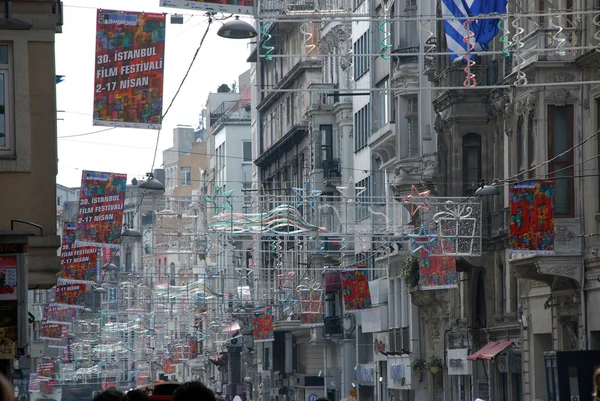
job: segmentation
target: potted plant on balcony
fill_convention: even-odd
[[[411,254],[405,258],[400,275],[405,282],[408,287],[416,287],[419,283],[420,275],[420,271],[419,260],[416,256]]]
[[[423,373],[427,368],[427,364],[425,360],[420,358],[416,358],[418,359],[413,360],[410,366],[412,370],[418,373]]]
[[[443,367],[443,360],[435,356],[432,356],[427,363],[427,367],[433,375],[440,373]]]

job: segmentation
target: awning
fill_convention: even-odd
[[[511,340],[506,340],[502,341],[490,342],[474,353],[468,356],[467,355],[467,360],[475,361],[479,359],[484,360],[490,360],[506,349],[508,347],[515,343]]]

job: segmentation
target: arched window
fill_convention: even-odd
[[[463,142],[462,146],[463,156],[463,196],[471,196],[477,188],[479,183],[482,178],[481,163],[481,139],[480,135],[474,133],[470,133],[463,136]]]

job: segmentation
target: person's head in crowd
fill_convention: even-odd
[[[136,389],[137,390],[132,390],[127,392],[126,394],[127,398],[128,401],[148,401],[148,397],[146,393],[142,390]]]
[[[594,395],[594,400],[600,400],[600,367],[597,367],[595,371],[593,376],[594,386],[594,390],[593,397]]]
[[[93,399],[93,401],[127,401],[127,395],[113,387],[112,387],[102,392],[97,394]]]
[[[173,401],[215,401],[215,396],[212,390],[199,381],[195,381],[182,384],[175,392],[173,396]]]
[[[0,400],[3,401],[14,401],[14,399],[12,387],[6,378],[1,374],[0,375]]]

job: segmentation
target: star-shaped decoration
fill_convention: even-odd
[[[437,242],[437,235],[429,232],[422,224],[417,234],[407,234],[408,238],[411,239],[412,244],[412,248],[411,253],[415,253],[422,249],[429,253],[430,251],[430,244]]]
[[[411,187],[411,194],[405,198],[401,199],[401,202],[408,205],[411,205],[411,215],[414,216],[419,209],[428,210],[431,208],[427,202],[431,192],[432,191],[428,190],[421,192],[413,185]]]
[[[308,179],[305,184],[304,188],[292,188],[292,191],[297,195],[299,199],[296,207],[299,207],[307,203],[314,210],[316,202],[316,198],[322,194],[322,191],[318,190],[313,190],[311,183]]]
[[[348,182],[347,186],[341,187],[336,187],[336,189],[342,196],[347,202],[354,202],[356,198],[363,194],[367,189],[366,187],[360,187],[353,185],[354,183],[352,176]]]
[[[213,205],[214,210],[214,214],[217,215],[226,210],[233,210],[233,206],[231,201],[231,197],[234,191],[232,190],[223,191],[221,187],[215,184],[213,195],[208,195],[205,197],[205,201]]]

